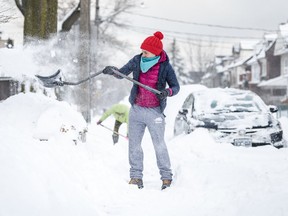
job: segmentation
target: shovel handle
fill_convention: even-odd
[[[151,92],[155,94],[159,95],[162,93],[159,90],[152,88],[149,86],[143,84],[139,82],[124,74],[123,74],[120,72],[114,69],[112,69],[115,74],[132,82],[137,85],[138,85]]]
[[[98,71],[100,72],[97,72],[84,79],[77,82],[71,82],[63,81],[63,85],[78,85],[91,79],[96,76],[100,75],[103,71]]]
[[[57,77],[60,76],[60,68],[57,72],[52,75],[48,76],[45,76],[35,75],[41,82],[45,87],[52,88],[57,86],[72,85],[78,85],[91,79],[95,77],[96,76],[100,75],[103,71],[103,70],[100,71],[90,75],[90,76],[84,79],[77,82],[74,82],[62,81],[61,77]]]
[[[113,132],[113,133],[117,134],[122,137],[127,139],[127,136],[125,136],[121,134],[106,126],[100,123],[99,125]]]

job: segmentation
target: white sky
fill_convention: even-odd
[[[254,37],[261,38],[265,31],[255,31],[219,28],[204,25],[197,25],[178,22],[172,22],[171,20],[175,20],[194,23],[247,28],[255,28],[277,30],[280,23],[288,21],[288,4],[283,0],[266,1],[265,3],[260,0],[244,0],[240,1],[236,0],[178,0],[168,0],[164,1],[160,0],[140,0],[144,6],[133,10],[133,14],[124,14],[124,21],[133,27],[129,30],[120,30],[118,37],[120,38],[127,39],[134,42],[135,50],[143,40],[143,39],[157,30],[162,30],[165,36],[164,44],[170,43],[174,37],[180,42],[186,42],[188,38],[192,39],[191,43],[194,44],[200,43],[199,40],[205,41],[209,41],[213,44],[221,42],[223,52],[231,51],[231,42],[232,38],[227,38],[227,36],[235,38],[235,37],[254,38]],[[11,37],[16,38],[20,41],[22,37],[20,28],[23,21],[22,16],[18,10],[19,19],[14,21],[7,25],[1,25],[0,28],[3,32],[3,38]],[[107,1],[100,0],[100,16],[108,8]],[[139,16],[135,14],[141,14],[154,17],[156,18]],[[94,13],[94,8],[92,8],[90,13]],[[172,19],[169,21],[160,19]],[[194,34],[199,34],[203,36],[192,35]]]
[[[129,30],[123,30],[122,35],[123,38],[128,37],[135,41],[135,47],[139,46],[143,39],[157,30],[163,31],[165,38],[164,43],[171,43],[173,37],[179,42],[183,42],[187,43],[189,37],[192,44],[197,44],[207,42],[211,42],[213,46],[221,43],[222,52],[231,53],[231,45],[244,39],[249,40],[261,38],[266,31],[254,31],[242,29],[228,28],[223,28],[211,27],[217,25],[229,27],[234,27],[258,29],[277,30],[280,23],[288,21],[288,4],[283,0],[279,0],[264,2],[260,0],[246,0],[242,1],[234,0],[189,0],[168,0],[164,1],[158,0],[142,0],[143,6],[133,10],[133,14],[125,14],[126,22],[133,27]],[[135,34],[135,32],[140,32],[140,34]],[[190,24],[195,23],[200,25]]]
[[[145,6],[142,10],[145,14],[154,16],[199,23],[203,23],[228,26],[249,27],[254,28],[277,29],[279,23],[288,21],[287,9],[288,11],[288,5],[286,1],[282,0],[268,1],[264,3],[262,0],[244,0],[240,1],[236,0],[192,0],[188,1],[184,0],[166,0],[165,2],[158,0],[143,0]],[[177,27],[177,24],[171,24],[171,28]],[[196,26],[191,25],[191,29],[186,29],[191,31]],[[210,28],[211,32],[212,28]]]

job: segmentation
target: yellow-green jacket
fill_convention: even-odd
[[[116,120],[122,123],[127,123],[128,126],[129,116],[129,106],[128,106],[124,104],[116,104],[114,105],[106,111],[104,113],[100,119],[100,121],[103,121],[111,115],[113,115],[115,119]]]

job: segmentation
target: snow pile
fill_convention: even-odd
[[[62,102],[62,103],[50,105],[47,109],[43,111],[37,121],[37,123],[33,137],[42,140],[48,140],[56,136],[60,136],[64,134],[76,142],[78,138],[81,141],[80,133],[85,133],[86,129],[86,122],[81,114],[71,109],[67,102]]]

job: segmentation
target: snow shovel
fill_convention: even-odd
[[[100,72],[95,73],[88,77],[84,79],[77,82],[71,82],[63,81],[61,76],[60,73],[60,69],[58,69],[57,72],[50,76],[45,76],[35,75],[45,87],[52,88],[57,86],[72,85],[78,85],[89,80],[90,79],[95,77],[96,76],[100,75],[103,71],[98,71]]]
[[[120,72],[114,69],[112,69],[115,74],[132,82],[137,85],[138,85],[151,92],[157,95],[157,94],[159,95],[162,93],[159,90],[152,88],[149,86],[143,84],[139,82],[124,74],[123,74]]]
[[[91,76],[77,82],[71,82],[63,81],[60,75],[60,69],[58,69],[58,71],[52,75],[47,77],[45,76],[35,75],[41,82],[45,87],[52,88],[57,86],[72,85],[78,85],[89,80],[90,79],[101,74],[104,71],[100,71],[91,75]],[[149,86],[145,85],[118,71],[114,69],[112,69],[114,73],[115,74],[132,82],[137,85],[138,85],[151,92],[157,95],[160,95],[161,93],[159,90],[152,88]]]
[[[104,126],[106,125],[100,124],[98,124],[108,130],[113,132],[113,135],[112,135],[114,146],[118,141],[118,136],[120,136],[126,139],[127,141],[128,139],[128,137],[121,134],[108,127]]]

